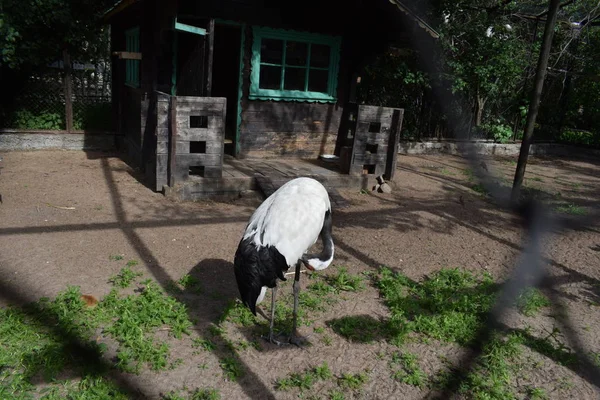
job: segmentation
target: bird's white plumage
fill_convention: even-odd
[[[317,241],[323,224],[323,220],[326,212],[331,210],[330,200],[326,189],[315,179],[302,177],[292,180],[283,185],[258,207],[250,219],[244,235],[244,240],[251,236],[256,247],[273,245],[286,259],[288,266],[293,266],[301,258],[305,251]]]

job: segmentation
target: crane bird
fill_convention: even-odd
[[[312,178],[300,177],[289,181],[283,185],[270,196],[258,207],[250,218],[236,252],[234,262],[234,271],[242,301],[256,317],[256,307],[264,298],[267,288],[272,288],[271,314],[268,341],[274,344],[282,344],[274,339],[273,332],[277,279],[286,281],[285,272],[295,264],[293,326],[289,342],[298,346],[297,321],[300,269],[302,263],[311,271],[323,270],[331,264],[334,254],[334,245],[331,233],[332,229],[331,204],[327,191],[322,184]],[[323,248],[320,254],[306,255],[309,248],[321,237]]]

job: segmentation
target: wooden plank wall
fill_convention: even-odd
[[[241,155],[249,157],[276,157],[287,156],[316,158],[321,154],[333,154],[335,146],[341,115],[341,107],[333,104],[286,102],[247,101],[242,112],[241,138]]]

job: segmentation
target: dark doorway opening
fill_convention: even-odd
[[[223,97],[227,98],[226,115],[225,138],[225,154],[236,155],[236,141],[238,106],[239,80],[241,33],[241,26],[215,24],[212,82],[211,96],[216,97]]]

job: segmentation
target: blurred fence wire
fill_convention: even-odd
[[[498,208],[508,211],[519,217],[526,232],[523,248],[511,275],[501,289],[495,304],[486,319],[487,323],[479,332],[472,351],[456,364],[461,366],[458,379],[454,380],[445,390],[441,397],[445,399],[458,392],[462,382],[468,377],[468,373],[475,367],[485,345],[496,331],[502,331],[503,327],[501,319],[514,303],[519,294],[526,288],[553,285],[547,269],[548,261],[542,254],[542,247],[552,233],[560,233],[568,229],[583,229],[596,225],[600,220],[598,213],[581,217],[562,217],[553,212],[543,201],[522,195],[514,200],[511,196],[511,188],[499,184],[500,180],[496,178],[491,166],[486,165],[475,144],[469,140],[469,121],[473,118],[467,101],[449,92],[433,88],[433,94],[436,102],[445,115],[457,115],[447,119],[448,129],[461,141],[458,146],[459,151],[469,164],[479,182],[487,191],[491,199]],[[585,351],[572,323],[567,316],[564,325],[567,339],[575,352],[579,355],[581,373],[591,383],[600,389],[600,370],[589,356],[589,352]],[[446,65],[442,62],[432,62],[433,57],[441,57],[442,51],[429,47],[418,48],[422,68],[427,68],[433,65]],[[554,307],[561,307],[559,297],[553,292],[551,299]],[[441,73],[430,68],[429,73]],[[457,103],[466,106],[456,108]]]

